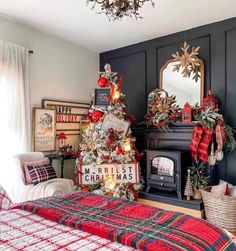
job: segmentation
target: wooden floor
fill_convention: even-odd
[[[174,211],[184,213],[198,218],[202,218],[203,219],[205,217],[204,210],[199,211],[197,210],[190,209],[182,207],[180,207],[168,204],[158,202],[144,199],[139,198],[138,201],[138,202],[143,204],[152,206],[171,211]]]

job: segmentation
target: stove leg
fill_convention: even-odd
[[[180,200],[184,199],[182,197],[182,195],[181,191],[177,191],[178,199]]]

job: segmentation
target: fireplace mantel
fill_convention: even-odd
[[[191,141],[193,131],[194,123],[184,123],[186,124],[178,123],[174,123],[170,125],[168,130],[166,131],[161,130],[156,127],[149,127],[145,129],[145,149],[166,149],[185,150],[189,150],[189,146]]]
[[[173,123],[169,125],[169,129],[167,131],[161,130],[156,127],[146,127],[142,126],[138,127],[133,127],[132,129],[133,133],[136,138],[137,142],[137,146],[140,151],[146,149],[166,149],[185,150],[189,150],[189,146],[191,141],[193,130],[194,125],[195,123],[193,122],[191,123]]]

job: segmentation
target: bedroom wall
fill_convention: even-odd
[[[14,43],[18,43],[30,49],[34,50],[34,54],[30,56],[29,64],[30,72],[30,101],[32,106],[41,106],[41,98],[53,98],[80,101],[89,101],[91,93],[96,85],[99,66],[99,57],[98,53],[92,51],[50,35],[43,33],[19,23],[0,17],[0,40],[6,40]]]
[[[43,33],[19,23],[0,17],[0,40],[7,41],[20,44],[34,51],[34,54],[30,54],[29,63],[30,98],[31,107],[41,107],[41,102],[42,98],[47,98],[74,101],[83,101],[87,102],[91,100],[91,95],[95,86],[96,86],[99,67],[99,57],[98,53],[92,51],[50,35]],[[74,162],[69,160],[65,162],[65,170],[64,175],[68,178],[73,178],[74,174]],[[56,167],[56,171],[59,177],[60,175],[59,162],[57,160]]]
[[[146,112],[147,96],[152,90],[159,86],[159,72],[165,61],[171,58],[171,54],[179,50],[185,39],[192,45],[196,46],[200,45],[200,56],[203,60],[205,64],[205,93],[210,87],[220,100],[220,109],[224,116],[227,122],[235,128],[236,126],[236,115],[234,108],[236,105],[236,72],[235,68],[236,64],[236,18],[232,18],[227,20],[195,28],[185,31],[158,38],[111,51],[105,52],[100,54],[100,68],[102,69],[104,64],[108,62],[112,65],[114,71],[118,71],[119,73],[124,75],[125,79],[122,91],[126,94],[129,112],[135,114],[138,122],[142,121],[143,117]],[[226,155],[224,159],[218,167],[220,178],[225,179],[232,183],[236,184],[236,151]]]

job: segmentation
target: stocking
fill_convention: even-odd
[[[203,126],[203,132],[201,141],[198,148],[198,152],[199,159],[206,163],[208,162],[208,149],[210,144],[212,140],[213,131],[209,129],[205,126]]]
[[[198,147],[202,136],[203,130],[200,126],[196,125],[195,124],[190,147],[191,155],[193,160],[196,160],[197,158]]]

